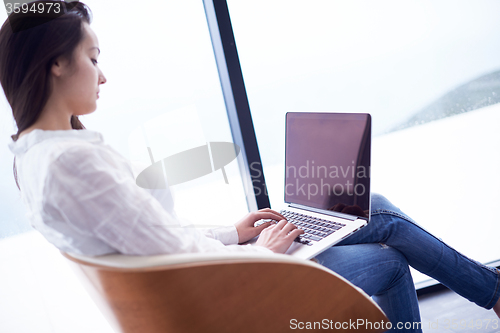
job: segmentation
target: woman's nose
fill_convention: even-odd
[[[107,81],[107,80],[103,73],[101,72],[103,71],[99,71],[99,85],[102,84],[106,83]]]
[[[103,76],[101,76],[101,79],[99,84],[103,84],[107,82],[107,79]]]

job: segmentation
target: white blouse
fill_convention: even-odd
[[[15,154],[19,184],[23,200],[28,209],[27,215],[32,226],[41,233],[50,242],[62,251],[79,254],[94,256],[112,253],[121,253],[131,255],[150,255],[170,253],[235,251],[273,252],[261,246],[238,245],[238,234],[234,226],[202,230],[193,227],[183,226],[173,210],[173,201],[169,190],[146,190],[136,185],[132,164],[125,158],[104,142],[101,133],[89,130],[66,130],[48,131],[36,129],[9,144],[10,150]]]

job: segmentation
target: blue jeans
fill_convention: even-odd
[[[415,289],[408,265],[437,280],[460,295],[486,309],[491,309],[500,298],[500,270],[485,266],[462,255],[422,228],[381,195],[373,194],[371,219],[367,226],[335,246],[327,250],[316,257],[321,264],[336,272],[362,289],[376,301],[383,310],[393,325],[392,331],[397,332],[397,323],[407,323],[420,322],[420,317]],[[404,332],[421,332],[421,329],[416,326],[411,329],[405,329]]]

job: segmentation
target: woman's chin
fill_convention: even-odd
[[[82,116],[89,115],[95,112],[97,108],[97,106],[92,107],[94,108],[89,108],[89,109],[85,111],[81,111],[73,114],[76,116]]]

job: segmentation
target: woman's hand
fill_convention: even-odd
[[[262,219],[269,219],[277,221],[285,219],[285,217],[277,212],[269,208],[265,208],[254,212],[252,212],[246,215],[245,217],[235,224],[238,234],[239,239],[239,243],[243,243],[253,238],[261,233],[261,231],[270,226],[272,222],[266,222],[257,227],[254,227],[254,223]]]
[[[278,224],[274,224],[263,230],[256,244],[267,248],[271,250],[276,253],[285,253],[288,249],[296,237],[305,232],[301,229],[299,229],[291,223],[289,223],[285,220],[281,220]]]

